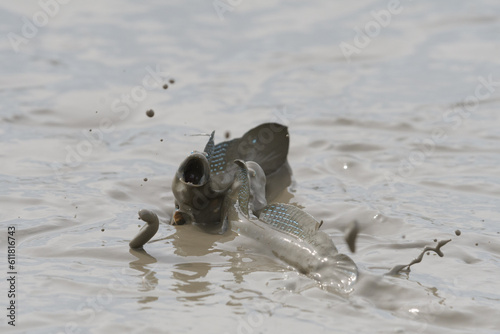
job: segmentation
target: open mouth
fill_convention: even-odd
[[[202,162],[198,159],[191,159],[187,164],[184,170],[183,174],[183,178],[186,183],[191,183],[197,185],[201,183],[202,178],[204,174],[204,167]]]
[[[179,169],[180,175],[181,180],[186,183],[198,186],[205,184],[208,180],[210,172],[209,163],[205,156],[199,153],[194,153],[186,159]]]

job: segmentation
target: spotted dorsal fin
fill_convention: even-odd
[[[311,215],[300,209],[292,205],[279,203],[269,205],[262,209],[262,211],[259,216],[259,220],[280,231],[284,232],[301,239],[306,239],[314,234],[318,231],[320,224]]]
[[[270,175],[280,170],[286,163],[289,146],[289,137],[287,127],[276,123],[266,123],[258,126],[245,133],[241,138],[237,138],[214,145],[214,131],[204,149],[204,150],[210,165],[210,174],[212,181],[212,187],[219,191],[227,189],[233,181],[236,175],[237,168],[232,162],[236,159],[240,159],[244,161],[254,161],[262,168],[266,176]]]
[[[214,137],[215,131],[213,131],[210,136],[209,140],[206,145],[204,149],[204,151],[207,155],[207,158],[210,162],[211,157],[214,147]]]

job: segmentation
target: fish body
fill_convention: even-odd
[[[337,249],[328,235],[318,229],[322,225],[306,212],[290,204],[277,203],[265,206],[258,212],[252,212],[249,208],[252,202],[251,189],[257,189],[251,185],[252,179],[249,175],[248,168],[248,162],[236,161],[236,164],[239,168],[239,173],[224,206],[223,212],[226,221],[234,232],[244,235],[256,241],[263,247],[270,250],[275,256],[300,272],[313,278],[326,288],[332,288],[337,291],[350,292],[358,274],[356,265],[348,256],[338,253]]]
[[[349,292],[357,278],[357,267],[349,257],[339,253],[327,234],[319,230],[320,224],[311,215],[292,205],[280,203],[267,204],[273,200],[273,188],[286,188],[290,182],[290,172],[287,161],[289,138],[287,127],[273,123],[265,123],[249,131],[241,137],[215,145],[213,132],[203,152],[194,152],[181,163],[172,183],[172,189],[176,202],[176,208],[171,223],[180,225],[189,222],[216,228],[222,234],[229,228],[256,241],[259,246],[269,250],[279,259],[306,275],[315,279],[324,287],[343,292]],[[288,173],[288,182],[280,182],[276,176],[283,172]]]
[[[265,123],[250,130],[241,137],[220,143],[215,145],[213,132],[203,152],[194,151],[182,162],[172,182],[172,189],[176,203],[176,207],[171,223],[177,225],[192,222],[204,225],[216,225],[221,223],[221,207],[232,185],[239,168],[232,162],[237,158],[246,161],[253,161],[262,167],[267,181],[264,185],[265,193],[258,192],[267,200],[271,199],[289,185],[291,180],[287,157],[289,146],[289,136],[287,127],[276,123]]]

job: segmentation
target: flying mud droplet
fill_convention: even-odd
[[[146,182],[148,181],[148,178],[144,178],[143,181]]]
[[[345,235],[345,240],[349,247],[352,253],[355,253],[356,247],[356,239],[359,232],[359,223],[355,220],[351,222],[347,228]]]
[[[164,88],[162,89],[166,89],[164,90],[168,89],[168,85],[166,84],[165,83],[162,87]]]
[[[102,227],[101,232],[104,232],[106,230],[103,228]]]
[[[435,248],[434,247],[426,246],[419,256],[406,265],[397,265],[395,266],[387,273],[384,275],[390,275],[394,276],[397,275],[402,272],[410,272],[410,267],[413,265],[422,261],[424,255],[430,251],[434,252],[441,257],[445,256],[444,255],[441,250],[441,248],[449,242],[452,240],[450,239],[446,240],[443,240],[439,241]]]
[[[174,79],[170,79],[169,82],[170,84],[174,84],[175,82],[175,80]]]
[[[163,142],[163,139],[160,139],[160,142]]]
[[[461,235],[461,231],[457,229],[455,232],[456,236],[460,236]]]
[[[228,131],[226,131],[224,136],[225,136],[226,139],[229,139],[230,137],[230,132]]]
[[[150,110],[148,110],[146,111],[146,115],[149,117],[153,117],[155,113],[154,112],[151,108]]]

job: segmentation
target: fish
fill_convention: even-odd
[[[323,288],[343,293],[351,292],[358,276],[358,270],[356,265],[350,257],[339,252],[330,237],[324,232],[319,230],[321,223],[305,211],[291,204],[275,203],[263,206],[261,202],[262,196],[255,193],[263,190],[262,184],[265,174],[258,164],[254,162],[245,162],[241,160],[235,160],[234,163],[238,168],[235,179],[223,206],[224,225],[229,225],[231,230],[238,234],[246,236],[256,241],[259,246],[270,250],[276,257],[294,268],[299,272],[317,281]]]
[[[274,256],[299,272],[317,281],[323,289],[344,293],[351,292],[358,276],[357,266],[351,258],[339,252],[328,234],[318,229],[323,225],[307,212],[291,204],[273,202],[276,193],[286,188],[291,183],[291,171],[287,161],[289,145],[289,136],[287,127],[276,123],[266,123],[252,129],[239,138],[215,144],[213,131],[202,152],[194,151],[181,163],[172,182],[172,189],[175,199],[175,209],[170,224],[177,225],[192,223],[204,226],[223,234],[228,230],[250,238],[256,242],[256,246],[271,251]],[[139,215],[147,224],[130,243],[130,248],[139,249],[157,232],[158,219],[152,211],[140,210]]]
[[[237,159],[245,161],[253,161],[261,166],[266,177],[265,188],[265,193],[259,192],[268,201],[273,199],[291,183],[291,170],[288,164],[287,158],[289,147],[289,135],[287,126],[276,123],[264,123],[250,130],[241,137],[215,144],[214,139],[215,132],[212,133],[203,151],[193,151],[180,165],[172,181],[172,191],[175,198],[175,208],[171,221],[171,225],[182,225],[188,223],[195,223],[200,225],[218,227],[221,222],[221,207],[232,185],[238,169],[232,162]]]

